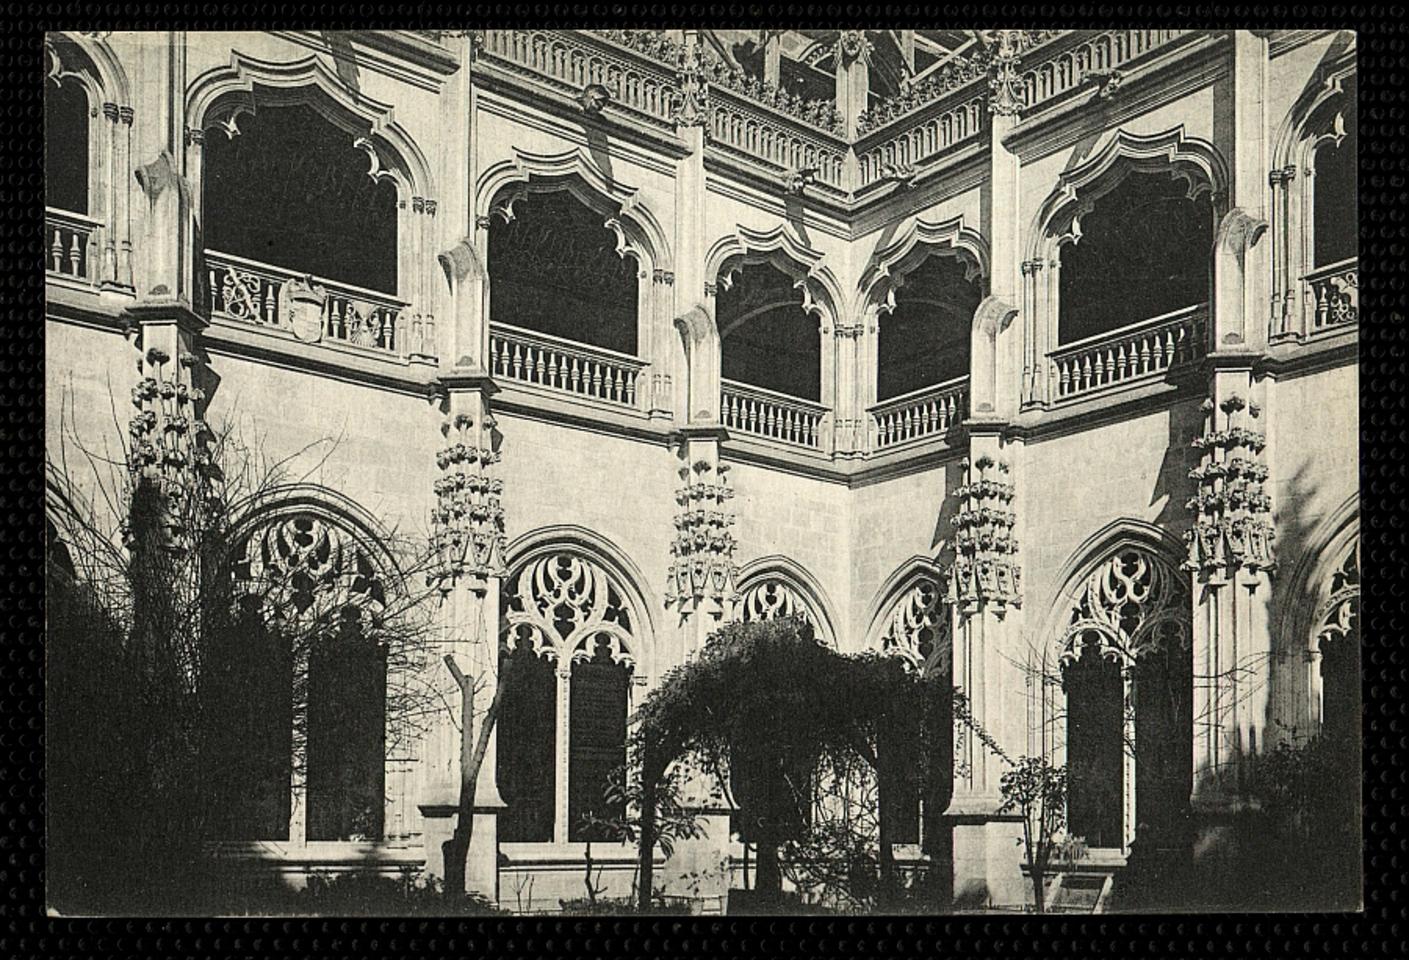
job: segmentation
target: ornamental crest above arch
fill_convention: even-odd
[[[368,154],[369,176],[375,180],[392,180],[410,196],[433,197],[437,194],[429,160],[405,129],[395,120],[393,107],[348,87],[324,58],[314,54],[292,61],[268,61],[233,51],[230,64],[205,71],[190,84],[186,92],[185,121],[188,140],[213,128],[230,139],[240,134],[239,117],[244,114],[254,115],[260,106],[308,105],[354,137],[354,147]]]
[[[1136,546],[1124,546],[1094,568],[1084,580],[1070,608],[1069,622],[1060,640],[1059,659],[1063,667],[1080,656],[1082,645],[1095,643],[1101,655],[1127,666],[1144,654],[1170,649],[1176,644],[1187,649],[1190,643],[1191,605],[1188,584],[1175,565],[1159,555]]]
[[[668,234],[637,188],[625,185],[606,174],[585,150],[577,148],[556,154],[537,154],[514,148],[514,157],[489,166],[480,177],[476,190],[476,216],[479,223],[487,224],[496,219],[506,223],[514,219],[516,204],[532,193],[565,190],[589,208],[601,214],[604,226],[616,233],[618,255],[630,254],[646,268],[672,270],[672,253]]]
[[[633,635],[634,627],[632,615],[622,591],[603,567],[591,559],[566,550],[557,550],[533,557],[505,580],[500,598],[504,625],[500,643],[503,650],[524,650],[561,664],[592,659],[603,647],[614,662],[634,670],[636,663]]]
[[[1030,259],[1041,260],[1065,244],[1079,242],[1082,234],[1081,219],[1094,208],[1096,202],[1132,173],[1167,174],[1172,180],[1184,180],[1190,200],[1209,193],[1217,215],[1221,215],[1228,182],[1227,165],[1215,147],[1202,139],[1186,136],[1181,125],[1164,132],[1146,135],[1119,129],[1113,132],[1102,148],[1089,158],[1063,171],[1054,190],[1039,207],[1032,226],[1029,253]]]
[[[908,219],[892,239],[873,253],[863,273],[858,289],[857,316],[870,307],[884,314],[893,311],[896,303],[895,294],[904,285],[906,276],[932,256],[952,256],[964,264],[966,282],[988,277],[990,269],[988,244],[981,234],[965,225],[961,215],[941,222],[927,221],[917,217]]]
[[[736,226],[734,232],[719,239],[709,248],[705,258],[705,273],[707,285],[717,283],[726,290],[733,285],[735,275],[747,264],[768,262],[794,279],[794,287],[800,291],[804,311],[832,322],[838,315],[839,306],[844,302],[837,279],[825,262],[825,254],[809,246],[788,225],[781,223],[768,230],[758,230],[741,225]]]

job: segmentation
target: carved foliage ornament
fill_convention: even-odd
[[[473,418],[462,413],[447,421],[443,429],[449,444],[437,453],[437,464],[442,473],[433,486],[437,499],[432,515],[432,542],[438,559],[430,581],[447,591],[461,575],[469,576],[474,587],[491,577],[502,576],[505,568],[504,512],[501,504],[502,480],[488,475],[488,470],[501,456],[491,446],[480,446],[481,435],[490,436],[494,426],[492,418],[486,417],[480,435],[475,432]]]
[[[500,644],[505,650],[524,649],[560,664],[592,658],[604,649],[615,662],[634,669],[635,659],[632,650],[632,621],[621,592],[607,572],[592,560],[562,550],[533,559],[505,582],[502,597],[504,629]]]
[[[728,464],[713,466],[703,459],[679,468],[682,485],[676,492],[677,512],[674,519],[676,535],[671,545],[672,562],[669,569],[666,596],[666,603],[692,604],[706,598],[721,605],[737,597],[737,566],[734,561],[736,542],[730,529],[735,521],[735,514],[727,507],[734,494],[727,480]]]
[[[1065,666],[1080,656],[1082,645],[1096,644],[1101,655],[1126,665],[1147,652],[1157,652],[1177,643],[1186,648],[1190,642],[1190,601],[1186,584],[1174,567],[1151,553],[1135,548],[1125,548],[1095,569],[1086,579],[1072,609],[1069,625],[1062,639],[1061,662]]]
[[[1201,463],[1188,473],[1197,484],[1197,493],[1185,503],[1195,522],[1186,537],[1188,552],[1185,569],[1220,578],[1233,575],[1239,569],[1271,572],[1276,566],[1274,547],[1275,530],[1271,521],[1271,501],[1265,489],[1269,471],[1263,459],[1266,436],[1255,428],[1261,412],[1258,406],[1234,394],[1216,405],[1209,399],[1202,404],[1207,420],[1206,432],[1194,438],[1191,445],[1202,453]]]
[[[1018,543],[1014,533],[1016,517],[1011,505],[1016,492],[1007,465],[984,454],[971,463],[967,458],[962,463],[968,473],[969,482],[953,491],[960,504],[952,520],[956,557],[949,571],[947,601],[968,606],[979,603],[992,603],[999,612],[1008,605],[1021,606],[1021,569],[1017,557]]]
[[[160,346],[141,351],[136,365],[140,378],[130,393],[135,412],[129,422],[127,467],[132,480],[150,482],[164,499],[165,522],[172,546],[177,546],[181,537],[191,532],[191,524],[216,515],[222,507],[218,471],[212,462],[213,433],[203,418],[206,394],[196,383],[201,363],[196,355],[184,351],[175,360]]]

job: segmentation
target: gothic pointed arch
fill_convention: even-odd
[[[908,668],[922,674],[949,672],[952,637],[951,613],[945,598],[945,573],[931,558],[916,556],[900,566],[889,576],[872,601],[868,615],[865,648],[900,658]]]
[[[1192,787],[1193,688],[1192,602],[1188,575],[1181,569],[1178,542],[1152,524],[1120,519],[1090,538],[1068,563],[1028,671],[1036,703],[1043,752],[1068,769],[1070,787],[1067,804],[1068,830],[1092,847],[1128,850],[1137,839],[1154,849],[1178,847],[1183,841]]]
[[[919,216],[908,217],[894,232],[887,242],[872,253],[862,274],[858,289],[857,313],[864,313],[868,308],[890,313],[895,308],[895,292],[904,286],[905,277],[931,256],[952,256],[962,262],[966,281],[981,280],[990,274],[990,254],[988,244],[982,234],[965,224],[963,216],[959,215],[943,221],[932,221]]]
[[[748,264],[770,263],[789,276],[800,295],[802,310],[817,317],[825,324],[835,323],[845,299],[835,275],[825,261],[825,255],[808,244],[784,222],[770,229],[761,230],[739,225],[730,233],[716,240],[705,254],[705,275],[709,284],[717,283],[725,289],[730,286],[736,273]]]
[[[325,841],[378,841],[403,834],[409,825],[389,815],[394,803],[388,792],[393,752],[408,736],[408,719],[389,707],[416,669],[415,640],[393,633],[406,588],[383,531],[369,513],[345,497],[312,484],[275,487],[235,506],[230,515],[227,560],[230,617],[208,622],[202,673],[211,724],[205,732],[219,761],[206,774],[221,801],[218,834],[224,840]]]
[[[837,646],[834,610],[819,581],[797,562],[778,554],[756,559],[742,566],[739,572],[739,617],[744,623],[787,616],[804,616],[811,625],[818,640],[830,646]]]
[[[651,612],[638,571],[624,553],[604,538],[579,526],[543,527],[519,538],[508,548],[509,572],[500,591],[499,661],[502,709],[498,732],[496,780],[507,807],[500,820],[500,841],[512,843],[539,843],[603,839],[585,815],[623,816],[620,800],[607,795],[612,772],[627,762],[626,739],[633,687],[643,684],[650,666]]]

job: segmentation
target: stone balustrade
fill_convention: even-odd
[[[392,352],[424,352],[420,343],[411,343],[413,329],[401,329],[400,321],[407,304],[388,294],[320,278],[307,277],[294,270],[264,264],[225,253],[207,250],[204,257],[209,312],[212,317],[285,331],[303,340],[330,340],[379,351]],[[291,281],[311,291],[309,299],[322,300],[321,322],[306,329],[298,326],[292,297],[283,295]],[[433,343],[433,332],[428,338],[418,317],[421,336]]]
[[[824,449],[822,422],[828,411],[824,405],[749,385],[723,379],[721,394],[721,420],[727,429],[784,443],[816,450]]]
[[[808,130],[804,125],[769,110],[727,90],[712,88],[710,94],[709,108],[711,147],[743,155],[763,162],[782,171],[813,170],[817,182],[845,191],[845,145],[841,140]]]
[[[938,154],[978,136],[983,126],[987,89],[985,84],[981,91],[962,98],[937,101],[907,117],[905,123],[883,128],[890,133],[884,136],[866,138],[857,148],[859,186],[865,186],[929,160]]]
[[[1318,268],[1306,274],[1302,281],[1311,333],[1358,322],[1358,258],[1352,258]]]
[[[497,322],[491,323],[490,340],[491,369],[494,376],[612,404],[633,408],[637,406],[638,378],[646,363],[636,357]]]
[[[94,278],[95,267],[94,258],[97,234],[101,227],[99,222],[84,215],[46,207],[45,223],[46,233],[46,272],[70,277],[91,282]]]
[[[1063,346],[1049,355],[1052,396],[1058,402],[1086,396],[1108,388],[1130,383],[1146,377],[1163,373],[1172,367],[1199,359],[1206,354],[1207,306],[1200,304],[1133,324]]]
[[[1030,57],[1025,57],[1020,75],[1025,107],[1029,109],[1063,95],[1087,82],[1093,75],[1104,79],[1121,68],[1156,49],[1173,43],[1199,31],[1170,29],[1105,30],[1089,36],[1070,46],[1056,43],[1036,49]]]
[[[869,408],[872,430],[872,450],[883,451],[914,440],[942,437],[968,415],[968,376],[963,376],[937,385],[925,387],[879,403]]]

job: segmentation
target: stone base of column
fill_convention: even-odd
[[[1020,907],[1030,898],[1029,882],[1023,874],[1021,867],[1025,855],[1021,843],[1022,825],[1015,820],[963,815],[945,817],[952,835],[953,906],[956,911],[985,908],[989,906]]]

